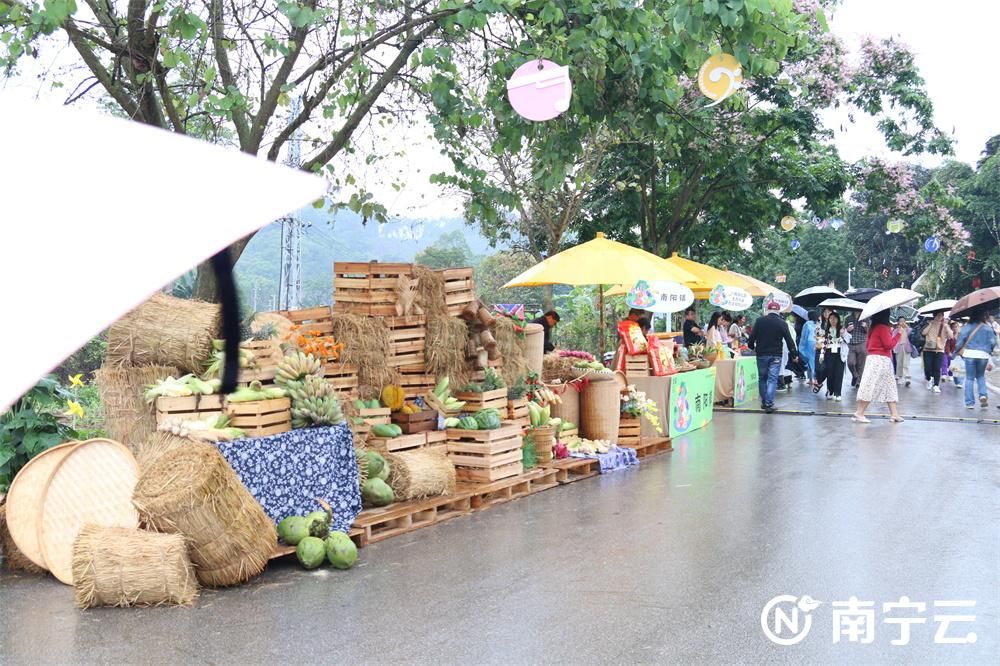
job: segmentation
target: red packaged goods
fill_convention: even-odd
[[[628,320],[624,320],[618,323],[618,329],[619,333],[628,355],[635,355],[647,353],[647,342],[640,329],[638,323]]]

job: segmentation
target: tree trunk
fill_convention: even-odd
[[[542,307],[544,313],[554,309],[554,302],[553,285],[546,285],[542,287]]]
[[[196,280],[193,298],[209,302],[216,302],[218,298],[218,287],[216,277],[210,261],[207,260],[197,266]],[[234,242],[228,249],[233,259],[234,266],[254,235],[251,234]]]

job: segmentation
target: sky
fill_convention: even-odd
[[[945,4],[938,0],[844,0],[832,17],[831,28],[855,51],[862,36],[897,37],[913,51],[935,107],[937,125],[949,133],[954,129],[956,159],[975,164],[988,138],[1000,132],[1000,114],[996,110],[992,75],[997,27],[1000,23],[1000,0],[953,0]],[[393,146],[408,145],[407,156],[380,163],[379,167],[397,175],[407,186],[398,193],[386,184],[372,188],[392,214],[405,217],[445,218],[460,215],[461,201],[457,194],[444,192],[427,182],[429,175],[448,168],[448,162],[425,136],[426,129],[409,128],[402,137],[399,128],[392,135]],[[830,111],[825,118],[829,128],[844,126],[846,131],[836,130],[836,143],[843,157],[851,162],[871,154],[898,160],[885,146],[873,123],[859,115],[856,124],[848,123],[845,111]],[[23,102],[39,94],[39,86],[30,76],[0,84],[0,104]],[[40,64],[61,61],[67,54],[61,50],[44,56]],[[51,101],[61,101],[67,92],[63,90],[40,93]],[[917,159],[927,167],[941,162],[939,157],[925,156]]]

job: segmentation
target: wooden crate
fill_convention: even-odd
[[[542,427],[529,428],[525,436],[530,437],[535,446],[536,455],[539,463],[550,462],[554,459],[553,448],[555,444],[555,434],[552,426],[540,426]]]
[[[326,305],[311,308],[296,310],[280,310],[275,313],[285,317],[295,324],[302,326],[301,332],[313,332],[323,335],[332,335],[332,312],[330,306]]]
[[[222,399],[220,395],[198,395],[194,396],[174,397],[161,396],[156,399],[155,407],[156,413],[156,421],[158,425],[170,418],[186,420],[203,420],[208,418],[221,416],[223,412]]]
[[[641,419],[623,414],[620,419],[620,423],[618,433],[618,439],[617,443],[622,446],[631,446],[638,443],[641,437]]]
[[[357,417],[363,419],[367,424],[371,426],[391,423],[391,412],[389,408],[365,408],[363,409],[358,409]]]
[[[341,399],[345,399],[349,396],[352,398],[357,394],[359,385],[358,378],[358,366],[336,362],[330,362],[323,365],[324,372],[324,376],[333,387]]]
[[[401,412],[391,413],[391,421],[402,429],[405,434],[423,433],[429,431],[436,431],[437,428],[438,416],[437,412],[433,410],[428,410],[413,414],[406,414]]]
[[[373,436],[368,436],[367,445],[371,448],[382,453],[393,453],[426,447],[427,441],[426,434],[422,432],[413,434],[406,434],[392,438],[388,438]]]
[[[276,338],[265,340],[252,340],[241,342],[240,347],[249,350],[253,353],[255,364],[257,368],[272,368],[276,367],[283,357],[279,340]]]
[[[258,381],[264,386],[273,386],[277,368],[275,364],[274,366],[261,368],[241,368],[238,373],[237,378],[237,384],[240,386],[247,386],[251,382]]]
[[[429,449],[441,450],[443,452],[447,453],[447,434],[444,430],[440,431],[435,430],[424,433],[426,437],[426,447]]]
[[[389,367],[423,366],[425,358],[426,320],[424,315],[401,316],[387,317],[385,321],[389,328],[391,342],[389,352],[386,358]]]
[[[527,427],[529,420],[528,402],[527,398],[523,397],[514,400],[508,399],[507,404],[507,414],[506,418],[511,421],[521,423],[523,427]]]
[[[457,268],[437,271],[445,278],[445,295],[448,314],[452,316],[458,316],[466,305],[476,300],[472,268]]]
[[[489,483],[511,477],[515,477],[523,473],[523,466],[521,461],[511,463],[495,467],[485,468],[479,468],[461,467],[456,465],[456,479],[470,483]]]
[[[413,264],[405,264],[370,262],[336,262],[334,266],[334,312],[357,314],[371,316],[396,316],[397,282],[400,275],[412,276]]]
[[[625,357],[625,373],[626,377],[642,377],[651,375],[649,358],[647,354],[646,354]]]
[[[569,440],[572,438],[579,436],[579,431],[577,427],[572,429],[564,430],[560,430],[556,435],[557,441],[564,442]]]
[[[400,375],[400,385],[403,389],[406,400],[413,400],[419,397],[422,397],[433,391],[436,381],[433,375],[427,373],[425,365],[423,363],[415,365],[409,365],[398,368]]]
[[[521,460],[523,439],[519,425],[505,422],[498,430],[477,430],[447,429],[448,456],[456,466],[456,475],[459,480],[477,483],[491,482],[519,474],[523,471]]]
[[[458,400],[466,403],[462,410],[466,412],[476,412],[490,408],[495,409],[501,413],[501,415],[505,414],[507,407],[507,388],[501,388],[495,390],[478,393],[455,391],[452,392],[453,397]]]
[[[248,437],[261,437],[286,432],[291,429],[291,416],[290,412],[291,402],[287,397],[274,399],[248,402],[227,402],[224,409],[231,419],[230,425],[244,431]]]

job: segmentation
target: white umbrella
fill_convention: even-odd
[[[944,299],[942,300],[937,300],[920,307],[917,311],[921,314],[934,314],[938,312],[943,312],[950,311],[957,302],[957,299]]]
[[[876,313],[909,303],[922,297],[922,295],[910,289],[897,288],[886,291],[873,297],[864,307],[859,317],[861,319],[866,319],[871,317]]]
[[[815,286],[803,290],[796,294],[793,300],[794,303],[805,307],[812,307],[818,305],[820,302],[829,298],[844,297],[844,294],[835,288],[827,286]]]
[[[854,311],[863,311],[866,304],[846,297],[844,298],[833,298],[827,299],[818,304],[819,306],[837,310]]]
[[[12,129],[4,134],[4,159],[0,161],[0,221],[0,284],[4,284],[4,308],[9,320],[0,329],[0,366],[5,376],[0,384],[0,409],[4,409],[43,375],[92,337],[169,281],[240,238],[281,216],[325,195],[323,179],[228,149],[135,122],[85,112],[27,104],[0,106],[0,126]]]

